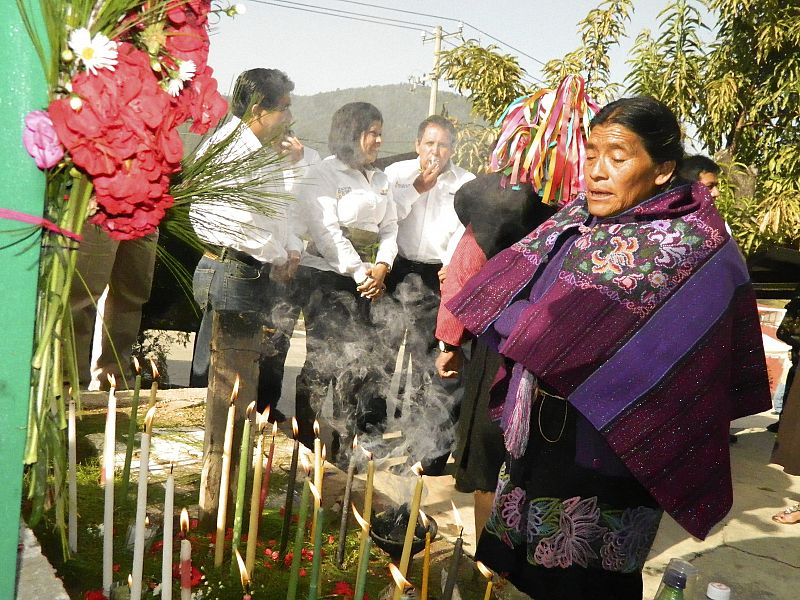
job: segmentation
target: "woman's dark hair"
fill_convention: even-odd
[[[365,102],[353,102],[344,105],[337,110],[332,117],[330,133],[328,139],[329,151],[343,162],[354,167],[360,166],[358,158],[361,151],[360,146],[361,135],[368,131],[373,122],[377,121],[383,123],[381,112],[373,105]]]
[[[675,160],[677,172],[681,165],[684,154],[680,124],[671,110],[663,103],[651,97],[640,96],[617,100],[604,106],[591,121],[591,126],[618,124],[638,135],[652,160],[658,164]]]
[[[290,93],[294,88],[294,84],[283,71],[274,69],[256,68],[241,73],[236,82],[231,100],[231,112],[237,117],[241,119],[253,105],[257,104],[266,109],[272,109],[276,107],[281,98]]]

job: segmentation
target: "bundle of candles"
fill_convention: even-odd
[[[256,567],[256,544],[259,537],[259,526],[269,492],[274,457],[277,426],[274,422],[268,438],[269,408],[262,414],[255,412],[255,403],[250,403],[245,414],[236,487],[230,555],[232,569],[238,568],[243,590],[243,600],[251,600],[251,578]],[[313,559],[306,597],[315,600],[319,597],[324,519],[322,504],[326,451],[319,435],[319,424],[315,421],[313,450],[299,448],[297,420],[292,418],[294,440],[290,464],[279,547],[279,559],[288,561],[289,533],[292,522],[298,465],[304,474],[299,502],[286,599],[297,600],[300,579],[300,561],[307,539],[306,521],[310,518]],[[153,420],[156,412],[157,372],[154,365],[154,381],[141,437],[137,496],[135,513],[132,573],[128,576],[130,599],[142,598],[148,480]],[[114,481],[116,383],[111,376],[100,483],[104,489],[103,572],[103,593],[110,598],[113,581]],[[423,488],[422,466],[418,462],[412,469],[416,477],[399,566],[392,566],[396,587],[392,600],[400,600],[411,585],[407,579],[418,517],[426,529],[420,598],[428,599],[431,536],[426,515],[420,510]],[[366,483],[362,512],[352,505],[352,513],[360,529],[354,600],[363,600],[365,593],[372,540],[370,536],[375,468],[372,454],[362,449],[366,462]],[[225,537],[228,514],[227,492],[230,482],[235,406],[239,381],[237,377],[230,399],[224,439],[216,529],[214,540],[214,565],[219,568],[225,560]],[[173,522],[175,491],[174,475],[171,468],[165,483],[161,588],[161,598],[172,600]],[[192,546],[188,536],[190,517],[184,507],[180,516],[180,555],[179,564],[181,600],[190,600],[192,593]],[[347,534],[358,443],[355,438],[347,475],[336,560],[341,566],[344,559],[344,539]],[[458,537],[443,598],[451,597],[461,555],[462,536]],[[252,492],[249,502],[249,519],[244,559],[240,553],[248,472],[252,472]],[[74,440],[75,436],[74,406],[71,406],[69,428],[70,493],[73,489],[75,470]],[[131,412],[132,433],[135,429],[141,378],[137,371]],[[121,484],[126,485],[129,477],[134,435],[130,433]],[[77,552],[76,517],[70,501],[69,544]]]

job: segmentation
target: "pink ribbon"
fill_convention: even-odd
[[[62,235],[76,241],[82,241],[82,236],[62,228],[50,221],[43,218],[8,209],[0,208],[0,219],[13,220],[41,227],[51,232]]]

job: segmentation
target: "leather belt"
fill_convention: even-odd
[[[264,268],[268,264],[257,259],[248,253],[228,247],[209,246],[204,255],[221,262],[233,260],[260,270]]]

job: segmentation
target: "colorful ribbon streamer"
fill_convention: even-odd
[[[556,203],[560,206],[585,189],[583,162],[590,121],[599,110],[599,105],[588,96],[584,79],[580,76],[570,75],[563,79],[556,90],[543,89],[515,100],[509,105],[496,123],[502,130],[490,160],[491,169],[504,175],[502,182],[503,187],[509,183],[516,187],[529,182],[544,203]]]
[[[8,209],[0,208],[0,219],[13,220],[34,225],[76,241],[82,241],[82,236],[73,232],[67,230],[60,227],[54,223],[43,218]]]

